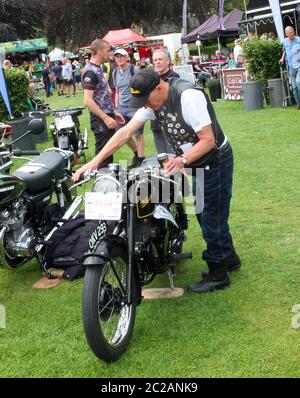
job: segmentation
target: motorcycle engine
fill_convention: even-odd
[[[8,207],[2,210],[0,214],[1,228],[6,228],[4,243],[5,251],[7,256],[12,258],[17,257],[31,257],[33,253],[32,252],[32,245],[34,237],[34,232],[31,226],[25,222],[26,208],[25,204],[23,199],[19,199],[14,202]]]

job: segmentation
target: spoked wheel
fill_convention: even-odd
[[[111,249],[109,256],[110,260],[104,264],[87,267],[84,279],[83,292],[82,314],[84,329],[88,344],[95,355],[99,358],[108,362],[112,362],[118,359],[126,350],[131,338],[135,319],[136,305],[135,292],[133,295],[132,303],[129,305],[127,301],[127,288],[126,284],[127,276],[127,259],[125,251],[120,247],[116,246]],[[135,283],[133,279],[132,284],[133,293],[135,291]]]

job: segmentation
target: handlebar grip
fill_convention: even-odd
[[[36,150],[13,150],[12,153],[13,156],[21,156],[25,155],[26,156],[31,155],[36,156],[40,155],[40,152]]]

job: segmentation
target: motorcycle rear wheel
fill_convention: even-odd
[[[108,261],[104,264],[91,266],[87,267],[84,279],[82,298],[82,315],[85,335],[90,348],[97,357],[107,362],[114,362],[125,352],[129,344],[132,334],[134,325],[136,310],[136,299],[134,293],[131,305],[126,304],[126,297],[128,293],[126,284],[127,272],[127,257],[124,249],[119,246],[114,246],[109,254],[110,261]],[[135,282],[133,277],[132,286],[133,292],[135,292]]]

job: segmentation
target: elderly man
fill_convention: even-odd
[[[153,62],[155,70],[163,81],[167,81],[170,77],[179,77],[179,75],[170,68],[171,61],[169,57],[169,53],[164,49],[159,49],[154,51],[153,56]],[[160,127],[157,119],[151,121],[151,127],[154,137],[157,153],[172,153],[173,151],[168,144],[166,139],[165,139],[163,130]]]
[[[146,69],[131,78],[132,106],[140,108],[132,119],[125,127],[121,128],[96,157],[76,172],[73,177],[73,181],[78,181],[81,175],[88,169],[96,169],[101,162],[126,143],[131,136],[147,119],[155,120],[155,111],[169,144],[177,156],[169,160],[164,172],[170,175],[189,166],[194,172],[194,180],[195,186],[201,185],[201,179],[195,171],[199,167],[204,168],[204,209],[197,217],[207,247],[202,256],[208,266],[208,272],[204,272],[200,281],[189,286],[188,291],[198,293],[203,293],[227,287],[230,283],[228,272],[237,269],[241,266],[241,262],[235,251],[229,228],[228,222],[232,189],[233,165],[233,156],[231,147],[217,120],[212,106],[204,91],[187,81],[177,78],[171,78],[167,82],[163,81],[155,71]],[[196,202],[200,199],[195,195]]]
[[[285,33],[287,37],[284,39],[283,46],[284,50],[281,58],[280,63],[286,62],[291,83],[293,93],[297,106],[300,111],[300,38],[295,35],[295,31],[293,27],[287,26],[285,29]]]

